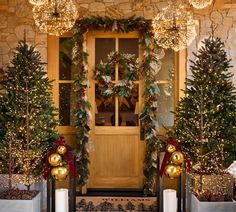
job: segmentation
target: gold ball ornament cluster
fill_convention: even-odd
[[[58,181],[65,180],[67,177],[68,173],[68,169],[64,166],[63,167],[62,161],[62,157],[61,155],[65,154],[67,150],[66,146],[61,145],[57,147],[57,153],[54,153],[49,156],[48,160],[50,165],[54,167],[52,168],[51,172],[51,176],[56,180],[60,180]]]
[[[66,153],[67,149],[66,146],[61,145],[57,147],[57,152],[62,155]]]
[[[166,150],[170,155],[170,164],[168,164],[165,168],[164,172],[166,176],[172,179],[177,177],[180,176],[182,171],[181,166],[183,164],[184,160],[184,154],[179,151],[177,151],[175,146],[171,144],[168,144],[166,148]]]
[[[59,166],[59,165],[62,161],[62,157],[57,153],[54,153],[50,155],[48,159],[49,164],[54,167]]]
[[[51,176],[56,180],[57,180],[61,181],[66,179],[68,174],[68,169],[66,167],[62,166],[57,166],[59,167],[56,167],[51,170]]]

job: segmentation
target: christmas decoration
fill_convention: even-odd
[[[34,47],[28,45],[25,40],[19,42],[11,64],[4,74],[4,78],[1,82],[1,86],[3,90],[0,95],[0,124],[4,132],[1,141],[0,149],[1,173],[9,173],[9,187],[11,187],[11,179],[12,173],[18,173],[23,175],[23,182],[29,190],[30,185],[38,180],[42,170],[42,159],[46,154],[48,149],[51,145],[51,139],[54,139],[57,135],[55,128],[58,122],[54,119],[57,113],[53,105],[51,98],[52,95],[50,91],[52,87],[51,83],[46,76],[40,54]]]
[[[162,177],[164,172],[168,177],[173,178],[177,177],[181,174],[182,170],[180,166],[181,166],[184,164],[186,164],[187,169],[190,170],[191,170],[191,165],[189,160],[185,154],[182,150],[177,141],[176,141],[171,137],[170,136],[166,142],[166,149],[159,173],[160,177]]]
[[[48,176],[49,167],[50,165],[54,168],[51,169],[51,176],[55,178],[53,179],[60,180],[65,180],[69,172],[70,170],[71,175],[75,178],[75,168],[72,156],[72,148],[67,145],[64,138],[60,136],[60,138],[54,141],[54,146],[50,149],[48,153],[46,162],[44,166],[43,177],[46,179]],[[68,172],[67,166],[66,168],[67,164],[69,166],[69,170]]]
[[[189,0],[189,2],[194,8],[198,9],[202,9],[212,4],[213,0]]]
[[[58,146],[57,148],[57,152],[62,155],[66,153],[67,149],[66,146],[60,145],[62,146]]]
[[[51,170],[51,176],[54,177],[55,180],[57,180],[61,181],[66,179],[68,174],[69,173],[67,168],[63,166],[59,166],[57,167],[56,167]]]
[[[164,171],[166,176],[172,179],[177,177],[181,175],[182,170],[180,166],[172,165],[173,164],[169,164],[165,167],[165,171]]]
[[[166,148],[167,152],[171,154],[172,153],[175,151],[176,151],[176,149],[174,145],[170,144],[168,144]]]
[[[37,5],[37,6],[45,4],[48,0],[29,0],[29,3],[33,5]]]
[[[133,90],[134,86],[134,81],[138,79],[139,71],[139,65],[134,55],[127,54],[123,54],[118,52],[111,52],[108,56],[108,60],[105,62],[101,61],[95,68],[94,73],[94,79],[98,81],[99,87],[102,95],[107,96],[112,96],[116,95],[118,96],[129,97]],[[119,64],[119,69],[124,71],[125,75],[125,79],[120,81],[119,83],[113,83],[112,80],[112,73],[114,72],[116,64]]]
[[[145,195],[153,193],[153,188],[156,176],[156,169],[153,164],[153,156],[158,148],[160,150],[161,142],[158,137],[157,131],[159,126],[157,120],[157,108],[156,106],[158,102],[159,90],[157,83],[157,73],[161,67],[160,59],[164,57],[164,51],[160,49],[153,39],[151,21],[140,18],[133,18],[116,20],[106,17],[92,17],[80,20],[75,24],[73,37],[74,39],[73,60],[75,67],[78,71],[78,74],[74,83],[74,89],[76,92],[78,101],[76,110],[77,146],[78,151],[77,158],[77,164],[79,176],[78,184],[81,186],[85,185],[89,174],[88,166],[89,162],[89,153],[86,145],[89,143],[89,136],[90,128],[89,124],[90,116],[90,109],[91,107],[86,95],[86,91],[88,86],[87,73],[88,69],[87,54],[86,49],[83,44],[84,40],[83,34],[90,30],[101,30],[127,33],[128,32],[138,30],[140,33],[140,45],[143,47],[145,56],[141,64],[140,70],[144,77],[145,87],[144,95],[145,101],[144,99],[145,104],[140,117],[143,123],[147,146],[145,156],[145,162],[144,173],[145,177],[144,188]],[[158,64],[154,66],[153,64]]]
[[[48,159],[50,165],[53,166],[57,166],[61,163],[62,159],[60,155],[56,153],[54,153],[50,155]]]
[[[177,165],[181,165],[184,161],[184,157],[182,153],[178,151],[176,151],[172,153],[170,160],[171,160],[173,164]]]
[[[177,3],[171,2],[168,6],[162,9],[153,20],[152,26],[153,26],[154,37],[158,45],[166,49],[171,48],[175,51],[178,51],[183,49],[190,45],[196,36],[196,29],[195,22],[193,18],[193,12],[189,10],[185,4],[178,5]]]
[[[200,176],[198,180],[200,182],[198,187],[192,188],[197,195],[203,192],[203,175],[223,175],[227,166],[236,158],[236,147],[235,143],[236,135],[236,91],[231,81],[232,74],[229,71],[231,61],[227,59],[227,55],[224,49],[224,45],[219,38],[215,38],[213,35],[203,41],[203,45],[197,54],[193,54],[197,57],[194,61],[191,61],[191,79],[187,80],[186,96],[180,101],[176,109],[175,116],[175,124],[172,131],[169,134],[180,141],[180,145],[193,164],[193,168],[191,174]],[[210,181],[208,185],[209,189],[215,182],[214,186],[219,188],[224,180],[221,182]]]
[[[70,30],[71,30],[75,23],[77,16],[78,16],[76,6],[73,0],[52,0],[40,5],[35,5],[33,8],[33,16],[36,25],[40,31],[40,32],[47,33],[51,35],[55,35],[57,36],[61,35]]]

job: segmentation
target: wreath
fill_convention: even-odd
[[[138,78],[139,74],[139,65],[138,61],[135,56],[136,55],[129,54],[125,54],[117,52],[112,52],[108,54],[108,57],[106,62],[101,61],[95,68],[94,73],[94,79],[98,81],[100,93],[104,96],[116,96],[129,97],[131,94],[133,90],[135,85],[134,80],[135,82]],[[120,65],[119,66],[119,70],[123,71],[125,78],[116,83],[113,81],[112,76],[115,72],[116,64]]]

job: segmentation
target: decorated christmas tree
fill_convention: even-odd
[[[179,103],[176,109],[175,115],[176,119],[173,131],[169,134],[179,141],[184,151],[190,159],[193,164],[193,172],[201,177],[204,175],[216,174],[223,175],[227,166],[231,163],[236,156],[236,92],[231,80],[232,75],[229,70],[230,66],[230,62],[224,49],[224,45],[219,38],[215,38],[214,36],[211,36],[203,41],[203,46],[195,56],[196,57],[195,61],[190,61],[191,65],[190,68],[192,75],[187,81],[186,95]],[[199,188],[199,192],[201,192],[201,188]]]
[[[51,98],[51,82],[46,76],[40,54],[34,47],[28,46],[25,40],[19,42],[11,64],[5,72],[4,79],[0,82],[3,89],[0,99],[1,104],[0,109],[0,132],[1,136],[0,147],[0,162],[2,173],[9,173],[9,187],[11,187],[11,177],[12,173],[18,173],[23,175],[23,183],[28,187],[37,180],[41,173],[42,169],[42,162],[48,149],[52,145],[53,137],[57,136],[55,129],[57,122],[54,118],[57,114],[56,110],[53,105]]]

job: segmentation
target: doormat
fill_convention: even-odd
[[[76,212],[93,211],[119,211],[136,212],[134,211],[141,212],[156,212],[157,210],[157,206],[156,197],[87,197],[83,196],[81,197],[77,197],[76,200],[77,205],[76,206]]]

